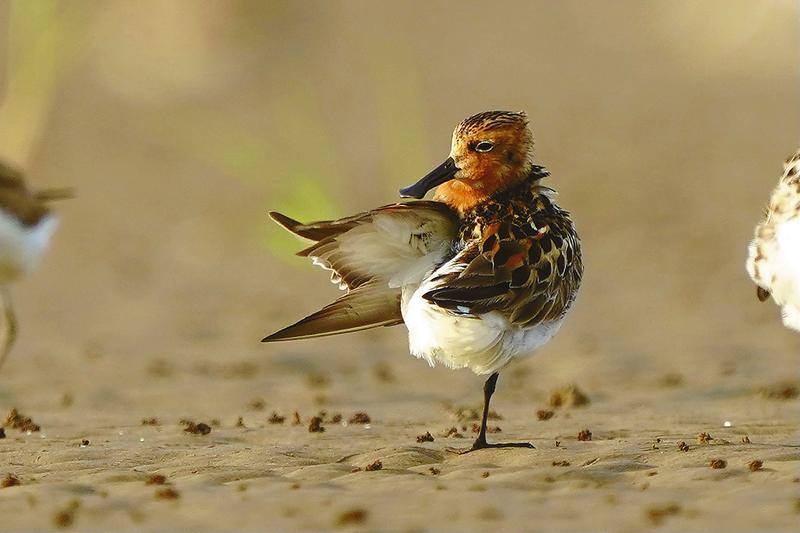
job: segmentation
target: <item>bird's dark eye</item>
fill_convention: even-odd
[[[474,148],[476,152],[487,152],[491,151],[494,147],[494,144],[490,141],[482,141],[478,143],[477,143]]]

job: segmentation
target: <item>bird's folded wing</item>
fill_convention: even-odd
[[[482,236],[440,269],[441,275],[433,279],[434,287],[424,295],[425,299],[454,313],[475,316],[495,311],[502,313],[510,322],[518,326],[527,327],[559,318],[571,302],[582,272],[577,238],[568,222],[552,221],[544,225],[530,224],[513,224],[500,220],[484,227]]]

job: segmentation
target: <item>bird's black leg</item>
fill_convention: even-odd
[[[499,377],[499,373],[495,372],[487,379],[484,385],[484,404],[480,429],[479,434],[472,448],[474,450],[488,447],[486,436],[488,416],[491,397],[494,393],[496,388],[496,383]]]
[[[466,450],[459,451],[459,453],[467,453],[478,450],[488,448],[518,447],[519,448],[535,448],[532,444],[523,442],[519,443],[495,443],[491,444],[487,442],[486,438],[487,424],[490,402],[492,396],[495,391],[497,380],[500,374],[495,372],[487,379],[484,385],[484,405],[481,424],[479,434],[472,447]]]

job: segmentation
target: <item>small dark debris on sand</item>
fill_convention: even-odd
[[[2,439],[6,438],[5,428],[0,427],[0,439]]]
[[[311,418],[308,428],[308,431],[312,433],[320,433],[325,431],[325,427],[322,424],[323,420],[320,416],[315,416]]]
[[[430,467],[429,470],[430,473],[435,476],[435,475],[439,475],[441,472],[442,471],[438,468],[434,467]]]
[[[703,432],[697,435],[697,442],[700,444],[706,444],[710,443],[714,439],[709,433]]]
[[[555,413],[551,410],[541,409],[537,411],[537,419],[541,421],[544,421],[549,420],[553,417]]]
[[[70,527],[74,523],[75,515],[81,504],[79,500],[71,500],[64,509],[56,512],[53,518],[54,525],[61,529]]]
[[[165,378],[169,377],[173,375],[175,371],[174,366],[168,362],[162,359],[153,359],[148,366],[146,372],[151,376],[159,378]]]
[[[396,379],[391,367],[385,362],[378,362],[373,367],[373,374],[378,381],[385,383],[391,383],[397,380]]]
[[[244,361],[235,361],[222,363],[200,362],[194,365],[193,370],[197,374],[214,378],[233,379],[248,379],[253,378],[258,374],[259,368],[253,361],[242,360]]]
[[[141,425],[146,426],[158,426],[160,425],[160,421],[155,417],[146,417],[141,420]]]
[[[447,438],[464,438],[463,434],[459,432],[457,427],[454,426],[449,428],[442,433],[442,437]]]
[[[430,442],[434,442],[434,438],[429,431],[424,434],[418,435],[416,438],[416,442],[419,443]]]
[[[681,441],[677,443],[678,449],[683,452],[688,452],[690,448],[689,447],[685,442],[686,441]]]
[[[76,500],[71,500],[64,509],[56,512],[53,518],[54,525],[61,529],[70,527],[74,522],[76,513],[80,506],[80,501]]]
[[[2,480],[0,483],[0,487],[5,488],[21,485],[21,481],[15,474],[8,473]]]
[[[310,372],[306,377],[309,387],[314,388],[325,388],[329,386],[331,381],[329,377],[326,373],[320,372]]]
[[[661,386],[667,388],[672,388],[681,386],[684,382],[684,377],[679,373],[668,373],[659,378],[658,383]]]
[[[34,423],[30,417],[25,416],[18,412],[17,408],[12,408],[8,414],[4,425],[14,429],[18,429],[23,432],[37,432],[41,429],[39,425]]]
[[[751,440],[750,440],[749,436],[746,435],[741,438],[741,443],[744,444],[751,444]]]
[[[779,383],[770,386],[764,387],[759,391],[764,398],[779,400],[790,400],[800,397],[800,389],[796,383]]]
[[[90,441],[87,439],[82,439],[80,445],[82,447],[87,447],[90,445]]]
[[[754,461],[750,461],[747,465],[749,470],[753,472],[757,471],[762,470],[763,466],[763,461],[761,460],[752,460]]]
[[[302,421],[300,415],[298,411],[295,411],[293,414],[292,425],[302,425]]]
[[[154,495],[156,499],[170,500],[174,500],[180,498],[180,493],[172,487],[167,487],[156,490]]]
[[[263,411],[266,407],[265,400],[258,398],[251,400],[248,404],[248,409],[255,411]]]
[[[351,424],[370,424],[371,420],[370,416],[364,412],[356,412],[353,416],[349,418],[348,423]]]
[[[481,475],[482,478],[488,478],[490,476],[490,472],[488,471],[483,471]]]
[[[486,521],[498,521],[502,519],[502,513],[497,509],[493,507],[485,507],[480,510],[477,514],[478,519]]]
[[[651,522],[656,525],[660,525],[667,517],[676,515],[681,512],[681,507],[674,503],[664,505],[651,507],[647,509],[647,515]]]
[[[367,521],[368,513],[365,509],[357,508],[342,513],[337,520],[337,524],[340,526],[349,526],[362,524]]]
[[[179,423],[185,426],[184,431],[185,432],[194,434],[205,435],[209,434],[211,432],[211,428],[209,425],[202,422],[198,423],[187,419],[182,419]]]
[[[560,448],[560,446],[561,442],[557,440],[556,439],[555,443],[554,443],[556,448]]]
[[[286,417],[284,416],[279,415],[278,413],[273,411],[269,418],[268,417],[268,422],[271,424],[283,424],[285,421]]]
[[[374,471],[381,470],[383,466],[382,462],[381,460],[377,460],[372,463],[366,466],[365,469],[367,471]]]
[[[480,420],[480,414],[478,409],[465,407],[451,407],[452,411],[456,418],[459,422],[463,422],[475,420]]]
[[[326,405],[330,403],[329,399],[326,395],[322,394],[315,394],[312,399],[313,403],[316,405]]]
[[[727,467],[727,461],[723,459],[712,459],[709,463],[709,467],[713,469],[723,469]]]
[[[486,431],[488,433],[498,433],[502,432],[502,429],[498,426],[487,426]],[[476,433],[476,434],[480,432],[480,425],[476,423],[472,423],[471,429],[472,433]]]
[[[70,407],[73,405],[74,401],[74,396],[69,392],[65,392],[62,396],[60,401],[61,407],[66,408]]]
[[[334,414],[329,416],[328,410],[320,410],[316,416],[323,420],[321,421],[326,424],[338,424],[342,422],[343,416],[339,413]]]
[[[145,482],[146,485],[164,485],[167,483],[167,479],[165,475],[159,474],[153,474],[148,477]]]
[[[592,439],[592,432],[587,428],[588,429],[584,429],[579,432],[577,437],[579,441],[591,441]]]
[[[459,422],[477,421],[481,419],[481,411],[475,408],[467,407],[451,407],[453,413]],[[493,410],[490,410],[487,416],[487,419],[492,420],[501,420],[504,418],[500,414]]]
[[[552,462],[552,466],[557,467],[567,467],[571,465],[570,461],[565,460],[561,460],[559,461],[554,461]]]
[[[239,416],[235,424],[235,427],[240,428],[244,428],[246,427],[242,416]]]
[[[575,385],[569,385],[569,386],[559,389],[551,393],[549,400],[549,405],[554,408],[567,407],[579,407],[587,405],[590,403],[589,397]]]

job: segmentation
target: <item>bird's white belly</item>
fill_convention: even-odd
[[[50,213],[43,218],[35,226],[24,226],[15,218],[0,209],[0,284],[6,284],[27,273],[35,267],[46,248],[52,235],[57,227],[57,218]]]
[[[476,318],[451,314],[422,298],[429,288],[424,285],[420,288],[412,287],[404,288],[401,308],[404,320],[409,332],[409,343],[411,354],[424,359],[433,367],[438,362],[450,368],[468,368],[478,375],[490,374],[500,370],[514,358],[528,356],[552,338],[560,327],[562,319],[527,328],[521,328],[511,325],[503,315],[497,312],[490,312]]]
[[[800,217],[779,224],[776,228],[776,243],[775,256],[770,258],[773,273],[771,291],[776,302],[783,307],[783,317],[785,325],[800,331]]]

